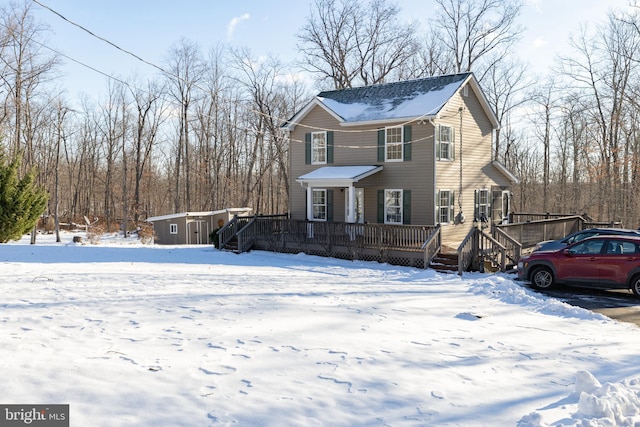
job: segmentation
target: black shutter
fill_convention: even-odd
[[[385,129],[380,129],[382,130],[378,130],[378,141],[377,160],[379,162],[384,162],[385,160]]]
[[[404,190],[403,193],[403,224],[411,224],[411,190]]]
[[[378,190],[377,193],[377,222],[380,223],[384,223],[384,205],[385,207],[384,198],[384,190]]]
[[[332,131],[328,131],[327,134],[327,163],[331,165],[334,161],[334,132]]]
[[[305,164],[311,164],[311,133],[306,133],[305,136]]]
[[[403,154],[403,161],[410,161],[412,154],[412,146],[411,142],[412,138],[412,129],[411,125],[404,125],[403,138],[404,147]]]

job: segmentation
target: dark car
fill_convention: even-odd
[[[556,251],[544,251],[534,252],[518,261],[518,279],[530,282],[533,287],[540,289],[549,289],[558,284],[603,289],[630,289],[636,296],[640,296],[640,236],[622,235],[601,235],[594,237],[590,237],[571,244],[564,248]]]
[[[590,229],[586,229],[575,232],[561,239],[540,242],[534,247],[533,252],[542,251],[554,251],[565,247],[570,244],[577,242],[586,238],[601,235],[633,235],[640,236],[640,231],[638,230],[615,228],[592,228]]]

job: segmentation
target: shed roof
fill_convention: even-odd
[[[145,220],[148,222],[153,222],[171,219],[174,219],[186,217],[192,217],[211,216],[226,213],[242,213],[249,212],[253,209],[248,207],[241,208],[228,208],[220,210],[213,211],[197,212],[184,212],[164,215],[160,216],[149,217]]]

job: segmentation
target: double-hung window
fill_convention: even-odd
[[[438,223],[443,224],[448,224],[453,222],[454,218],[454,192],[451,190],[439,190],[437,196],[437,217]]]
[[[316,132],[309,132],[305,134],[305,164],[310,165],[318,165],[331,164],[335,161],[333,157],[334,153],[333,131],[318,131]]]
[[[437,155],[438,160],[453,160],[454,158],[455,139],[454,138],[454,128],[450,126],[440,125],[436,127],[436,139],[437,143],[436,147]]]
[[[312,164],[327,164],[327,132],[313,132],[311,138],[311,144]]]
[[[385,129],[385,148],[386,156],[385,161],[403,161],[403,127],[389,127]]]
[[[324,189],[312,189],[312,198],[313,220],[318,221],[327,221],[327,191]]]
[[[478,189],[476,195],[477,193],[477,200],[476,202],[477,206],[476,219],[482,222],[487,222],[489,217],[489,190],[485,189]]]
[[[384,205],[385,213],[384,222],[387,224],[403,224],[403,190],[385,190],[385,207]]]
[[[398,126],[382,128],[378,129],[377,136],[377,160],[380,162],[396,162],[411,161],[412,153],[412,126],[408,125]]]

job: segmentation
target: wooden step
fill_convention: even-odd
[[[440,272],[458,272],[458,253],[439,253],[431,262],[428,267]]]

